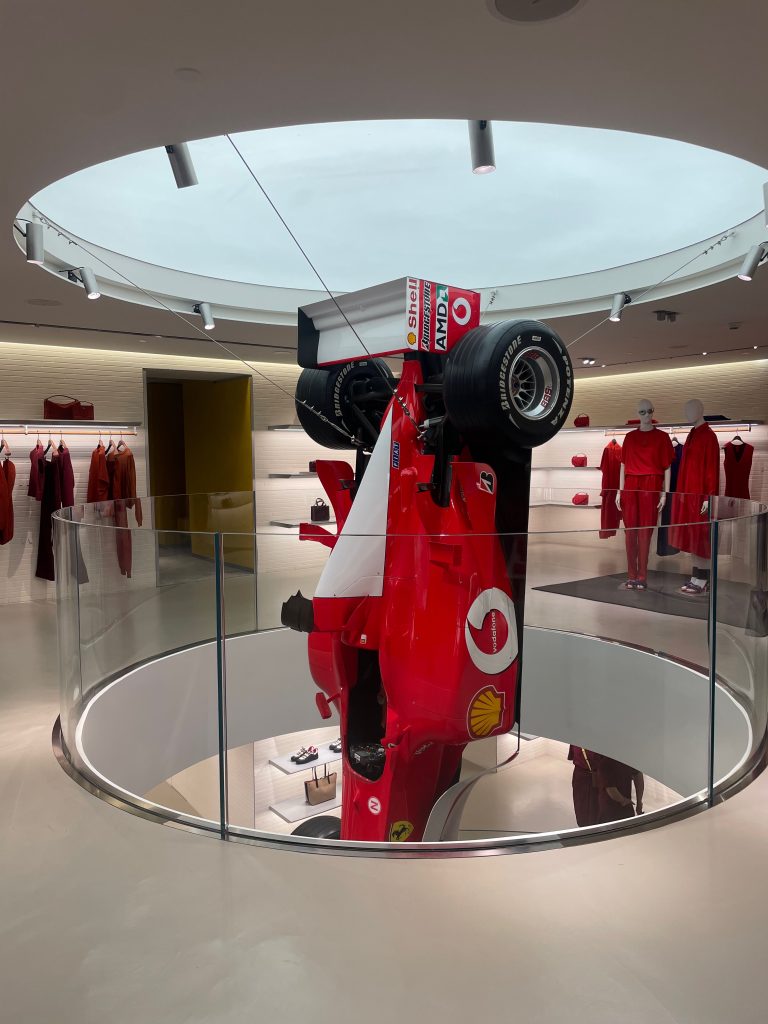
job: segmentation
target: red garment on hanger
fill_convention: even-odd
[[[132,535],[128,525],[127,509],[134,509],[137,525],[141,526],[143,521],[141,503],[136,494],[136,484],[135,461],[131,450],[126,446],[120,451],[110,455],[107,460],[108,471],[111,468],[111,484],[114,509],[115,526],[122,528],[116,530],[116,545],[118,561],[121,573],[130,579],[132,567]]]
[[[30,460],[31,464],[28,491],[28,496],[35,498],[38,502],[42,499],[44,475],[41,461],[45,449],[39,441],[30,453]]]
[[[658,503],[664,487],[664,475],[674,458],[674,450],[669,434],[655,428],[648,431],[637,429],[627,433],[622,449],[621,460],[625,467],[624,488],[621,498],[621,506],[624,523],[628,573],[629,578],[645,582],[647,578],[647,568],[652,535],[659,518]]]
[[[70,508],[75,504],[74,497],[74,489],[75,481],[70,452],[66,445],[62,443],[57,449],[58,455],[58,459],[56,463],[60,478],[60,488],[61,506],[65,508]]]
[[[735,498],[750,499],[749,482],[754,450],[753,446],[745,443],[737,445],[729,441],[724,447],[725,496]]]
[[[601,459],[600,466],[602,473],[601,506],[601,528],[598,537],[605,539],[615,536],[617,529],[620,524],[621,514],[616,504],[616,493],[619,489],[622,446],[614,438],[604,449]]]
[[[104,445],[99,443],[92,453],[88,478],[86,499],[87,503],[106,501],[109,497],[109,485],[110,481]]]
[[[16,469],[14,464],[9,458],[4,460],[3,464],[0,468],[0,475],[3,479],[3,486],[0,492],[0,502],[2,502],[2,510],[0,510],[0,545],[6,544],[12,539],[14,531],[14,514],[12,494],[16,478]]]
[[[711,556],[709,511],[701,512],[702,505],[709,502],[710,496],[719,494],[719,477],[720,451],[716,433],[705,423],[692,429],[685,442],[677,484],[677,492],[673,499],[670,534],[670,543],[681,550],[706,559]]]

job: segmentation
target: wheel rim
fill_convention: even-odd
[[[512,403],[516,411],[526,418],[535,420],[544,417],[557,401],[559,390],[559,381],[556,364],[550,354],[538,346],[532,345],[521,350],[516,356],[510,368],[508,380],[508,388]]]

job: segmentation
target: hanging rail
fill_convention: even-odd
[[[750,422],[712,421],[705,421],[715,433],[751,432],[754,421]],[[681,433],[688,432],[694,427],[689,423],[684,424],[654,424],[658,429],[662,429],[671,433]],[[613,436],[623,436],[636,429],[638,424],[616,428],[604,428],[604,435],[608,437]]]

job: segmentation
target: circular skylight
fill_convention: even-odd
[[[409,275],[470,287],[487,287],[573,276],[644,260],[690,245],[754,217],[761,204],[765,170],[727,155],[671,140],[596,129],[494,121],[497,173],[472,175],[466,120],[346,122],[285,127],[238,134],[233,139],[266,192],[331,290],[348,291]],[[227,138],[219,137],[189,144],[200,185],[177,190],[164,149],[141,152],[83,170],[46,188],[31,200],[44,214],[84,240],[148,263],[218,279],[278,287],[317,289],[321,284]]]

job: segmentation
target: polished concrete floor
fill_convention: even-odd
[[[765,947],[768,930],[768,893],[764,882],[768,853],[768,775],[719,808],[648,833],[567,850],[458,860],[374,860],[282,853],[205,838],[139,820],[86,794],[62,772],[51,753],[50,732],[57,710],[56,623],[51,605],[4,608],[0,624],[3,652],[0,697],[0,1000],[3,1021],[74,1024],[294,1022],[378,1024],[400,1018],[461,1022],[518,1019],[540,1024],[723,1024],[762,1024],[766,1020]]]

